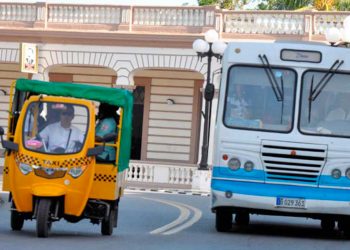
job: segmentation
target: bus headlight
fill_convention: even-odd
[[[350,178],[350,168],[348,168],[345,173],[345,175],[349,180]]]
[[[22,173],[22,174],[26,175],[30,173],[32,171],[32,167],[30,165],[23,163],[19,163],[19,168]]]
[[[338,169],[333,169],[331,173],[331,176],[336,179],[339,179],[341,176],[341,171]]]
[[[231,158],[228,162],[228,166],[231,170],[235,170],[234,171],[239,169],[241,167],[241,163],[239,159],[237,158]]]
[[[254,168],[254,163],[251,161],[247,161],[246,163],[245,161],[244,168],[247,172],[248,172],[252,171]]]

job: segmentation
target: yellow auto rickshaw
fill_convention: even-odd
[[[94,224],[101,224],[101,234],[110,236],[117,225],[118,205],[123,194],[126,172],[130,158],[133,97],[129,91],[120,89],[69,83],[57,83],[23,79],[19,79],[11,86],[9,120],[6,138],[3,139],[4,129],[0,127],[1,142],[6,151],[3,178],[3,190],[10,193],[9,200],[12,204],[11,215],[11,224],[12,230],[21,230],[25,220],[36,219],[36,233],[38,237],[47,237],[53,222],[62,219],[75,223],[85,218],[89,219]],[[95,141],[95,102],[106,103],[113,106],[118,106],[120,118],[118,128],[115,132],[105,135],[99,143]],[[105,147],[115,148],[115,158],[111,161],[98,161],[98,156],[104,151]]]

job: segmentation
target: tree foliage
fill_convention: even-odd
[[[311,0],[263,0],[258,6],[259,9],[264,10],[294,10],[299,9],[303,7],[307,6],[313,3],[313,1]]]
[[[350,0],[337,0],[336,2],[335,0],[334,6],[336,10],[341,11],[349,11],[350,9]]]
[[[198,0],[198,2],[199,6],[214,5],[216,5],[223,9],[227,9],[231,10],[238,9],[242,9],[242,8],[246,3],[247,5],[248,0]]]
[[[315,9],[320,10],[328,11],[332,9],[334,5],[335,0],[314,0],[313,7],[314,5]]]

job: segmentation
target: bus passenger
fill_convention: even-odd
[[[326,121],[331,121],[340,120],[345,121],[343,120],[348,120],[350,119],[349,104],[349,96],[346,94],[341,94],[337,100],[337,106],[328,113],[326,117]]]

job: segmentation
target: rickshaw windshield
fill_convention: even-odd
[[[26,149],[31,151],[50,154],[70,154],[80,152],[84,144],[86,135],[88,130],[89,118],[89,113],[87,108],[83,106],[69,103],[49,102],[38,101],[30,103],[27,110],[24,118],[23,131],[23,144]]]

